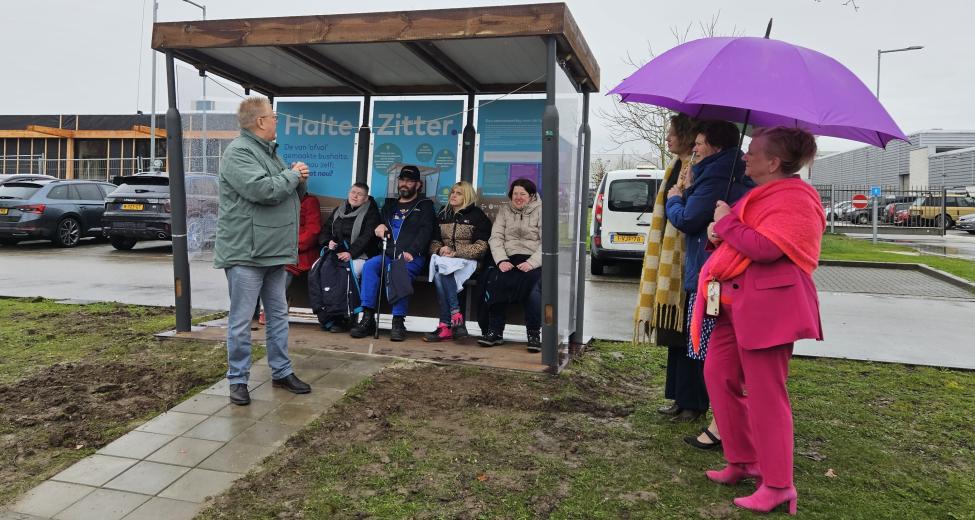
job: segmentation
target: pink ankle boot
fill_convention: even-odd
[[[711,480],[718,483],[726,485],[737,485],[741,480],[753,478],[757,481],[757,485],[761,484],[762,478],[756,463],[748,464],[728,463],[724,469],[720,470],[712,470],[706,471],[706,476]]]
[[[736,506],[756,512],[767,513],[784,504],[788,504],[788,513],[791,515],[796,515],[797,509],[797,493],[794,486],[787,488],[775,488],[763,485],[755,492],[751,496],[736,498],[733,501]]]

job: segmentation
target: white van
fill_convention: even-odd
[[[592,212],[590,250],[592,275],[602,275],[605,266],[625,261],[638,262],[643,260],[650,227],[654,201],[660,184],[664,176],[664,170],[650,169],[628,169],[607,172],[596,191],[596,197]]]

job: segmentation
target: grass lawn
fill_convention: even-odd
[[[703,470],[722,466],[721,454],[692,449],[681,440],[700,426],[666,422],[654,410],[661,404],[666,350],[618,343],[600,343],[559,377],[459,367],[420,364],[388,369],[356,389],[264,463],[265,469],[244,478],[199,516],[204,519],[337,518],[751,518],[730,506],[733,497],[750,493],[750,486],[726,487],[707,482]],[[805,518],[837,519],[924,518],[975,519],[975,432],[970,425],[975,406],[975,373],[912,366],[820,359],[794,359],[790,386],[796,421],[796,475],[800,514]]]
[[[833,234],[825,234],[823,240],[821,259],[869,261],[899,263],[922,263],[934,268],[947,272],[968,280],[975,282],[975,262],[967,260],[926,254],[918,254],[916,249],[895,244],[883,243],[874,244],[868,240],[850,238],[843,235]]]
[[[0,298],[0,405],[0,505],[117,438],[150,417],[174,405],[195,390],[213,383],[225,372],[225,347],[208,343],[174,342],[160,343],[151,335],[175,326],[173,309],[102,303],[86,305],[57,304],[49,300]]]

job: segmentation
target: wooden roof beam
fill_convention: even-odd
[[[301,61],[315,69],[357,90],[362,95],[375,95],[378,89],[370,82],[308,46],[290,46],[288,47],[280,47],[280,50]]]
[[[482,89],[480,83],[476,79],[433,44],[429,42],[400,42],[406,48],[449,81],[461,88],[468,93],[480,93]]]
[[[63,138],[69,138],[74,137],[75,132],[69,129],[49,127],[38,125],[28,125],[25,131],[31,132],[35,132]]]
[[[140,125],[136,125],[131,128],[131,131],[144,134],[151,136],[152,132],[152,128],[148,126]],[[167,136],[166,130],[161,128],[157,128],[156,133],[157,137],[162,138],[166,138]]]
[[[198,68],[222,77],[238,84],[245,88],[257,91],[269,97],[276,97],[281,90],[281,88],[253,75],[195,49],[179,49],[173,51],[176,56]]]

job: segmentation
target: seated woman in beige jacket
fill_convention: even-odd
[[[481,279],[484,281],[481,302],[480,326],[482,331],[481,346],[490,347],[503,344],[506,304],[520,301],[524,306],[529,352],[541,352],[541,292],[542,208],[535,184],[527,179],[519,179],[512,182],[508,195],[510,203],[499,210],[493,225],[489,244],[494,263]]]

